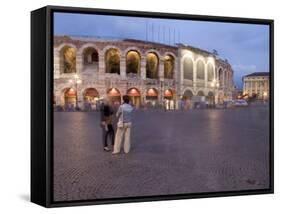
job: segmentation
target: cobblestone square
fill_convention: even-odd
[[[103,151],[99,112],[54,112],[54,201],[60,201],[94,199],[159,195],[186,193],[211,192],[237,190],[262,189],[269,187],[269,112],[267,107],[248,107],[244,108],[191,110],[187,111],[140,110],[135,111],[131,136],[131,153],[113,156],[109,153]]]

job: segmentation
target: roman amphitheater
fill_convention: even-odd
[[[155,106],[168,105],[170,109],[178,109],[181,104],[191,105],[194,98],[201,98],[209,103],[215,104],[220,103],[227,99],[231,99],[234,87],[233,82],[233,70],[228,62],[211,53],[204,50],[187,45],[179,44],[175,46],[145,41],[126,39],[107,39],[84,37],[54,36],[54,105],[64,108],[72,108],[77,106],[81,109],[96,109],[101,100],[108,98],[113,105],[119,105],[121,101],[121,96],[126,94],[130,96],[132,104],[137,108],[145,106]]]

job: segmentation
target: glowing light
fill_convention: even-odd
[[[147,91],[147,96],[157,96],[157,93],[155,89],[151,88]]]
[[[113,88],[108,91],[108,96],[120,96],[120,92],[115,88]]]
[[[65,96],[68,97],[75,97],[76,95],[75,90],[73,88],[69,88],[65,93]]]
[[[164,93],[164,96],[167,97],[171,97],[172,95],[172,94],[171,90],[167,89],[166,89]]]
[[[136,96],[136,97],[140,96],[140,95],[139,91],[135,88],[133,88],[129,90],[127,94],[129,96]]]

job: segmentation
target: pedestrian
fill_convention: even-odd
[[[109,137],[111,138],[111,142],[112,148],[114,145],[114,130],[112,121],[112,117],[113,113],[112,109],[107,100],[105,100],[104,104],[101,110],[101,123],[103,131],[103,139],[104,151],[110,151],[109,147],[108,146],[108,139]]]
[[[129,96],[125,95],[123,97],[123,104],[119,106],[118,110],[116,114],[116,115],[118,119],[116,135],[115,137],[114,150],[112,153],[113,154],[117,154],[120,152],[122,140],[124,135],[125,135],[124,140],[124,151],[126,154],[129,153],[130,149],[130,136],[132,121],[132,114],[133,108],[129,103]]]

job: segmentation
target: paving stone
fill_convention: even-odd
[[[171,111],[166,112],[159,110],[148,111],[140,110],[134,112],[134,116],[131,137],[132,144],[130,153],[113,156],[109,153],[103,151],[101,129],[99,125],[100,121],[100,116],[98,112],[54,112],[54,201],[60,201],[94,199],[175,194],[180,193],[189,193],[262,189],[269,187],[269,116],[267,107],[250,107],[221,110],[208,110]]]

